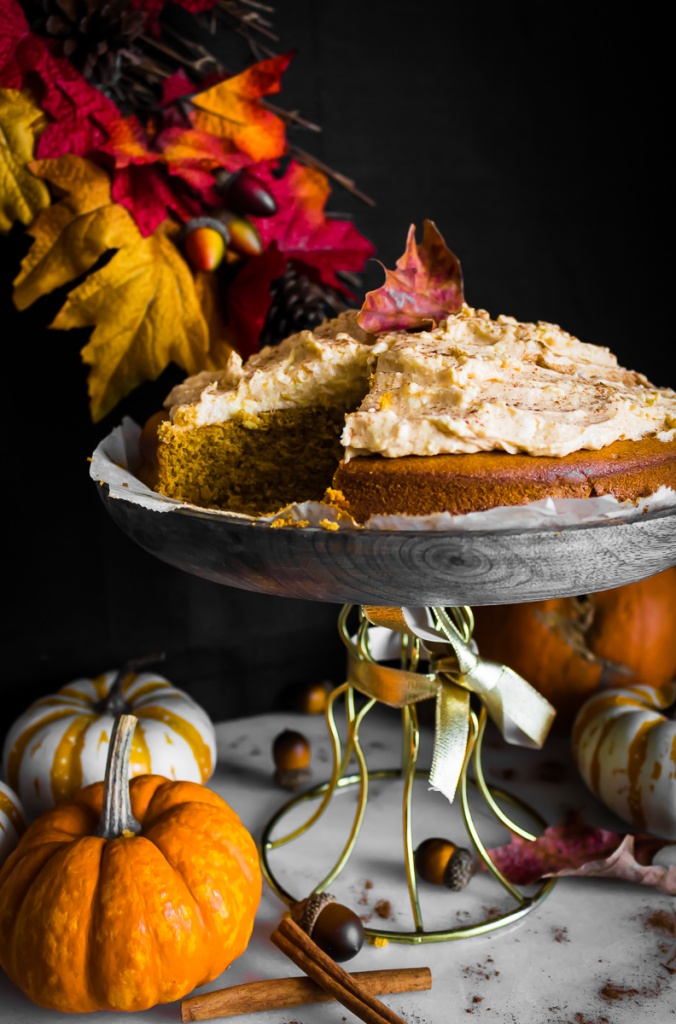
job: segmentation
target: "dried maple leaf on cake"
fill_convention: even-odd
[[[563,824],[549,827],[533,842],[513,833],[511,843],[487,851],[492,861],[510,882],[519,885],[528,885],[548,877],[608,877],[654,887],[672,895],[676,895],[676,867],[663,867],[656,865],[639,863],[635,855],[636,837],[589,826],[578,814],[574,814]]]
[[[50,204],[49,192],[45,184],[29,170],[28,165],[33,156],[35,140],[46,124],[45,116],[28,95],[11,89],[0,89],[0,231],[7,233],[16,220],[28,226],[40,211]]]
[[[436,327],[439,321],[460,309],[464,301],[462,272],[459,260],[449,249],[433,221],[424,220],[422,244],[418,245],[415,238],[415,225],[410,225],[405,252],[396,263],[396,270],[392,271],[383,266],[386,277],[385,284],[378,289],[367,293],[357,319],[363,329],[374,333],[397,330],[421,330]]]
[[[209,344],[209,333],[190,271],[173,240],[180,229],[167,222],[146,239],[133,224],[136,239],[119,249],[106,265],[90,274],[83,283],[70,292],[65,304],[50,326],[59,329],[94,327],[93,333],[81,353],[83,361],[92,367],[88,379],[91,415],[95,423],[100,420],[123,398],[145,380],[155,380],[172,361],[190,375],[204,367]]]

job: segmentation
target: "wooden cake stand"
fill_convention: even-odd
[[[511,832],[532,841],[547,823],[513,795],[487,785],[482,765],[482,746],[487,719],[491,718],[508,741],[531,747],[543,746],[554,710],[527,682],[507,668],[484,660],[472,640],[472,607],[588,594],[641,580],[676,564],[676,509],[584,525],[501,531],[397,531],[276,527],[186,507],[159,513],[125,498],[112,497],[105,485],[98,490],[113,521],[142,548],[177,568],[219,583],[268,594],[341,604],[337,625],[347,650],[347,680],[329,696],[326,719],[334,755],[330,779],[287,800],[264,829],[260,849],[262,869],[273,891],[288,905],[310,894],[287,892],[273,867],[273,859],[318,824],[336,797],[356,789],[356,810],[332,869],[315,882],[310,865],[306,873],[314,893],[331,887],[351,859],[366,813],[370,781],[394,778],[403,784],[402,856],[413,921],[410,930],[364,929],[371,939],[415,943],[444,941],[481,934],[511,923],[533,910],[554,886],[551,878],[527,892],[512,884],[492,862],[478,828],[468,793],[478,794],[484,809]],[[509,898],[510,908],[504,913],[458,927],[426,928],[420,906],[412,836],[414,780],[425,777],[437,791],[440,816],[457,795],[467,834],[476,856]],[[386,770],[369,770],[360,738],[362,722],[377,702],[402,709],[402,763]],[[419,769],[419,701],[436,698],[434,750],[430,772]],[[314,801],[317,805],[300,825],[278,836],[283,820]],[[504,804],[510,804],[532,821],[532,831],[508,817]],[[336,721],[336,704],[344,701],[345,742]],[[357,773],[348,774],[349,761],[356,761]]]

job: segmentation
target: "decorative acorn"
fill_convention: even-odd
[[[199,271],[213,271],[221,264],[226,254],[226,249],[230,241],[230,235],[227,225],[221,220],[214,217],[198,217],[192,219],[185,225],[182,241],[185,254],[192,267]]]
[[[323,713],[326,708],[329,695],[331,691],[331,683],[327,681],[320,681],[301,686],[293,693],[293,707],[299,712],[306,714],[315,715]]]
[[[320,949],[338,963],[354,958],[361,949],[364,941],[364,927],[360,918],[349,908],[337,902],[333,896],[327,893],[314,893],[307,898],[294,904],[291,909],[291,917],[310,937]]]
[[[275,739],[273,743],[273,757],[275,765],[274,781],[283,788],[293,790],[308,781],[311,777],[311,770],[309,766],[311,754],[310,744],[304,735],[294,730],[284,730]]]
[[[423,841],[417,848],[414,854],[414,862],[417,874],[425,881],[433,885],[442,886],[455,891],[459,891],[466,886],[476,870],[476,860],[469,850],[457,846],[450,841],[442,838],[430,838]]]
[[[215,177],[217,189],[222,196],[228,209],[234,213],[243,216],[269,217],[275,215],[278,209],[277,203],[272,194],[262,181],[247,168],[233,174],[224,170],[218,171]]]
[[[233,214],[228,211],[221,211],[219,215],[219,219],[226,229],[229,249],[241,256],[248,257],[259,255],[263,250],[263,244],[258,230],[247,218]]]

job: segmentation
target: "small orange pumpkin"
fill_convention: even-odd
[[[642,581],[585,596],[476,608],[474,637],[483,656],[507,665],[523,676],[544,695],[557,710],[556,728],[568,727],[584,701],[599,688],[642,682],[659,687],[676,676],[676,644],[672,641],[676,628],[676,566]]]
[[[0,870],[0,964],[10,979],[37,1005],[65,1012],[84,1012],[106,1009],[133,1011],[176,1000],[218,976],[247,947],[261,895],[262,880],[256,843],[234,812],[219,795],[199,783],[172,781],[157,775],[138,775],[129,782],[130,747],[137,720],[132,714],[117,718],[104,781],[84,788],[73,801],[45,812],[29,827]]]

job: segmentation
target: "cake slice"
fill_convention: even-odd
[[[256,514],[271,513],[292,502],[321,499],[342,456],[341,436],[347,412],[356,409],[368,390],[370,372],[382,344],[358,326],[355,312],[349,311],[311,331],[303,331],[284,340],[279,346],[267,346],[244,362],[233,352],[224,371],[198,373],[173,389],[165,400],[166,416],[157,429],[157,466],[152,485],[165,495],[200,506]]]

